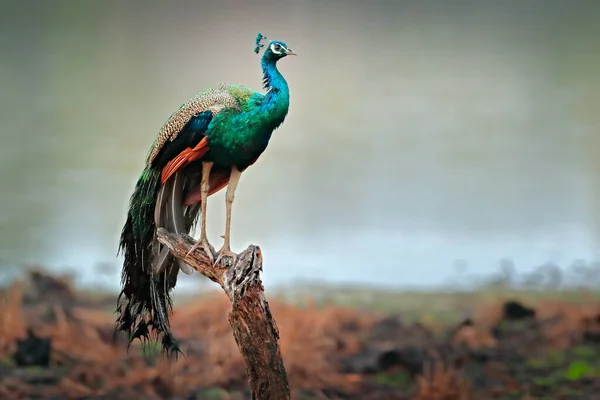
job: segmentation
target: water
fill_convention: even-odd
[[[461,259],[477,274],[495,271],[501,258],[510,257],[523,272],[549,260],[565,266],[578,259],[591,261],[598,257],[599,228],[600,162],[596,150],[600,144],[600,58],[598,50],[600,6],[593,2],[572,4],[557,1],[444,3],[376,2],[372,4],[310,1],[296,2],[162,2],[3,2],[0,6],[0,139],[0,182],[4,191],[0,199],[0,263],[13,272],[25,264],[40,264],[56,270],[74,269],[82,283],[118,287],[120,259],[114,257],[129,198],[149,147],[162,124],[179,105],[199,91],[223,81],[260,88],[259,57],[252,52],[256,31],[287,42],[300,56],[281,61],[280,68],[291,86],[291,109],[285,124],[275,133],[266,153],[242,178],[233,211],[232,244],[235,250],[258,243],[265,253],[265,282],[270,285],[300,280],[424,286],[442,283],[453,273],[453,262]],[[217,248],[224,228],[224,193],[217,194],[209,202],[209,235]]]

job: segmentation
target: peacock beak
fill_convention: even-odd
[[[294,56],[298,55],[291,50],[293,49],[288,48],[286,50],[286,55],[296,55]]]

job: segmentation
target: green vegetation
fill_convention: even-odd
[[[374,382],[378,384],[383,386],[387,386],[397,388],[407,388],[413,383],[413,379],[405,372],[397,372],[393,373],[379,373],[373,378]]]
[[[579,345],[570,349],[562,350],[547,351],[539,357],[529,360],[526,365],[532,375],[532,383],[540,388],[553,391],[560,390],[561,395],[566,396],[570,394],[577,394],[577,391],[569,387],[569,383],[573,383],[587,378],[591,378],[595,379],[600,378],[600,348],[589,345]]]
[[[224,396],[228,396],[232,392],[228,392],[221,388],[206,388],[208,389],[203,389],[199,390],[196,394],[196,398],[201,399],[212,400],[212,399],[216,400],[220,400],[224,398]]]

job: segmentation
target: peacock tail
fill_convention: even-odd
[[[167,315],[173,305],[167,291],[176,285],[178,266],[171,262],[161,274],[154,274],[152,268],[155,227],[154,216],[157,196],[160,190],[160,170],[156,168],[145,168],[138,180],[130,200],[130,206],[125,224],[122,230],[119,247],[124,256],[122,279],[123,288],[119,296],[117,312],[121,314],[117,320],[117,331],[123,331],[127,332],[130,344],[135,338],[150,339],[150,332],[154,332],[157,336],[163,334],[163,347],[176,352],[180,350],[170,332]],[[164,287],[168,290],[158,290]]]

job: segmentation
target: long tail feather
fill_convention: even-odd
[[[127,333],[130,343],[137,338],[144,341],[153,337],[162,337],[162,348],[169,356],[178,354],[180,350],[170,330],[169,313],[172,309],[172,300],[169,293],[176,285],[178,272],[182,266],[155,238],[156,227],[161,226],[173,232],[189,232],[198,215],[199,207],[195,205],[188,207],[184,214],[182,202],[184,185],[189,188],[188,179],[177,175],[168,180],[164,185],[160,185],[160,170],[146,168],[139,178],[131,198],[126,222],[121,233],[119,250],[124,256],[122,275],[123,288],[118,298],[116,332],[122,331]]]
[[[169,197],[167,210],[165,215],[167,220],[168,230],[177,234],[188,233],[190,228],[187,228],[182,204],[183,194],[183,184],[184,179],[181,172],[177,172],[173,178],[173,186]],[[176,258],[176,263],[181,271],[188,275],[192,274],[194,270],[182,261]]]

